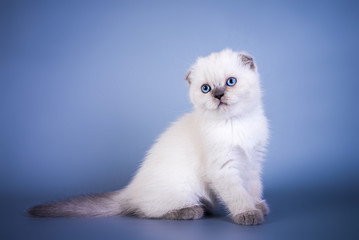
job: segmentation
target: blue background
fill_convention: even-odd
[[[359,188],[359,125],[359,79],[358,75],[359,63],[359,4],[355,1],[1,1],[0,9],[0,194],[7,224],[3,239],[18,239],[24,235],[47,239],[51,238],[66,239],[72,238],[141,237],[136,225],[147,238],[166,239],[189,232],[186,236],[195,239],[227,236],[278,239],[281,235],[293,238],[345,237],[351,239],[359,236],[354,217],[358,214]],[[145,153],[158,135],[180,116],[192,109],[183,75],[197,58],[229,47],[237,51],[245,50],[254,56],[262,79],[265,109],[270,122],[272,136],[263,177],[266,197],[273,210],[262,226],[251,228],[232,225],[220,210],[217,217],[191,222],[175,222],[121,218],[43,220],[26,218],[24,211],[33,204],[84,193],[111,191],[125,186],[134,174]]]

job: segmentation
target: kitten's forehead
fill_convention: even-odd
[[[220,52],[214,53],[206,57],[199,58],[195,64],[192,67],[193,80],[203,82],[203,81],[210,82],[214,84],[226,77],[230,77],[231,75],[235,74],[239,71],[240,65],[240,59],[238,53],[234,52],[230,49],[226,49]]]

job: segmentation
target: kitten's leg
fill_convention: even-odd
[[[250,178],[247,183],[246,183],[249,194],[251,195],[255,202],[255,207],[260,210],[262,211],[263,215],[267,215],[269,213],[269,209],[267,203],[266,205],[266,201],[262,199],[262,183],[260,178],[259,173],[255,173],[251,175]]]
[[[204,211],[202,207],[200,206],[191,206],[193,207],[181,208],[183,209],[174,210],[162,216],[161,219],[176,220],[192,220],[199,219],[203,217]]]
[[[267,215],[269,212],[269,208],[265,200],[263,200],[263,187],[261,179],[261,172],[262,168],[261,164],[263,157],[264,152],[265,152],[264,148],[259,145],[255,148],[254,155],[252,161],[251,169],[247,171],[248,175],[248,179],[246,184],[249,194],[251,195],[255,202],[255,207],[260,210],[261,210],[264,215]]]
[[[189,184],[199,185],[199,183],[196,184],[196,179],[192,179],[190,183],[186,182],[182,183],[180,178],[183,174],[177,178],[173,174],[169,180],[155,181],[156,179],[150,179],[147,183],[152,180],[151,184],[141,184],[145,181],[138,182],[134,182],[127,187],[127,201],[130,208],[129,213],[143,218],[160,219],[183,220],[198,219],[202,217],[204,213],[205,201],[203,204],[200,196],[201,190],[194,187],[189,186]],[[168,184],[171,179],[172,184]],[[203,198],[207,199],[205,195]]]
[[[248,171],[249,175],[249,179],[246,184],[249,193],[252,197],[253,198],[255,203],[255,207],[260,210],[261,210],[264,215],[268,215],[269,209],[267,205],[265,200],[262,199],[262,184],[260,176],[260,171],[254,170],[251,171]]]
[[[261,224],[263,221],[263,212],[255,207],[255,201],[244,186],[244,182],[241,177],[239,169],[238,162],[234,160],[229,160],[216,169],[214,166],[212,173],[209,173],[214,189],[224,202],[229,210],[232,216],[234,221],[238,224],[247,225],[252,225]]]

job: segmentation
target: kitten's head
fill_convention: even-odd
[[[253,108],[261,102],[261,94],[259,78],[253,58],[247,54],[242,52],[234,52],[228,48],[220,52],[215,53],[203,58],[199,58],[196,62],[190,69],[186,75],[186,79],[190,86],[190,98],[196,109],[207,112],[212,112],[216,114],[222,114],[228,116],[238,115],[244,113]]]

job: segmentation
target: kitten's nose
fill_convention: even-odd
[[[223,96],[224,95],[224,91],[225,90],[216,88],[213,94],[214,94],[214,97],[220,100]]]

